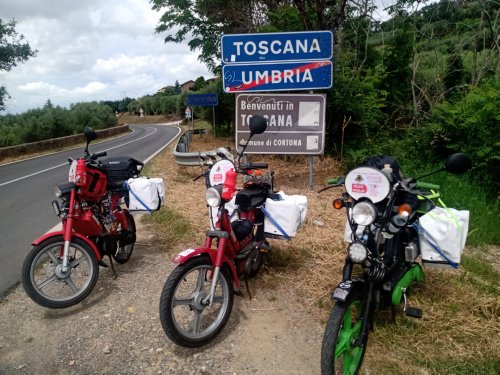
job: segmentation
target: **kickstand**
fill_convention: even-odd
[[[114,279],[117,279],[117,275],[115,270],[114,267],[113,260],[110,254],[108,257],[110,261],[110,265],[113,273],[114,275]]]
[[[249,288],[248,279],[246,273],[244,276],[245,286],[250,300],[252,300],[252,295]]]

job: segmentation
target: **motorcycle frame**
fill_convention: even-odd
[[[228,267],[232,278],[234,290],[239,292],[240,288],[240,284],[237,270],[233,260],[241,249],[249,244],[253,236],[249,236],[240,241],[238,241],[232,229],[230,217],[228,212],[225,208],[224,200],[219,207],[217,215],[218,218],[214,226],[215,229],[207,231],[204,245],[193,249],[187,249],[175,256],[171,261],[181,264],[185,263],[190,259],[194,257],[208,255],[212,263],[211,288],[209,293],[203,301],[211,306],[220,271],[224,266]],[[241,216],[244,218],[254,218],[256,209],[252,208],[249,212]],[[217,248],[212,247],[215,238],[217,238]]]
[[[69,193],[69,207],[67,216],[62,221],[62,229],[58,231],[54,231],[44,234],[33,241],[31,245],[35,246],[50,238],[59,236],[63,236],[64,245],[61,250],[61,254],[63,261],[63,271],[67,270],[69,248],[73,237],[83,240],[94,252],[98,261],[102,260],[102,254],[94,242],[88,238],[91,236],[102,236],[106,234],[105,229],[95,216],[91,209],[86,210],[82,207],[82,203],[78,194],[76,185]],[[122,197],[120,193],[111,193],[111,204],[113,214],[122,228],[128,230],[128,225],[124,210],[119,210],[115,209],[119,204]]]

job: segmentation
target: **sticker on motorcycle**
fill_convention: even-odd
[[[228,170],[235,168],[234,163],[227,159],[223,159],[218,161],[212,166],[210,170],[209,177],[210,185],[212,186],[224,183],[225,177]]]
[[[172,260],[175,262],[177,262],[181,260],[183,258],[191,254],[197,250],[190,248],[189,248],[187,249],[186,249],[177,254]]]
[[[345,179],[345,187],[350,196],[356,200],[363,198],[369,198],[373,203],[377,203],[386,198],[389,193],[391,188],[389,179],[380,170],[369,167],[359,167],[349,172]]]

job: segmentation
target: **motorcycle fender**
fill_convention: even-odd
[[[356,281],[349,280],[345,280],[341,282],[340,282],[334,290],[332,294],[331,299],[338,301],[345,302],[348,298],[350,294],[356,287],[360,286],[364,283],[363,282],[358,280]]]
[[[194,257],[204,254],[208,254],[211,260],[212,264],[215,264],[217,252],[216,250],[211,248],[205,247],[199,247],[195,249],[189,248],[184,250],[179,253],[172,258],[172,262],[182,264]],[[240,288],[238,275],[233,263],[224,255],[222,260],[223,264],[227,264],[231,272],[233,280],[234,288],[235,290],[239,290]]]
[[[32,243],[33,247],[38,245],[42,242],[49,238],[59,236],[64,236],[64,231],[60,231],[50,232],[43,235],[34,240]],[[102,258],[101,254],[93,242],[91,241],[86,237],[82,235],[77,233],[73,233],[72,236],[78,238],[82,240],[89,245],[94,252],[96,256],[99,262]]]
[[[403,291],[407,289],[410,285],[416,282],[422,281],[424,278],[424,273],[423,269],[421,265],[417,263],[412,266],[399,280],[393,289],[391,299],[392,305],[397,305],[401,303],[403,295]]]

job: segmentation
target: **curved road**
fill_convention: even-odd
[[[84,148],[80,148],[64,151],[11,163],[0,165],[0,296],[20,279],[21,266],[28,252],[31,248],[31,241],[49,230],[61,221],[55,215],[50,203],[55,199],[54,188],[58,183],[67,182],[69,166],[67,161],[69,157],[76,159],[82,156]],[[89,151],[93,153],[107,151],[109,156],[125,155],[146,162],[171,143],[181,131],[174,123],[166,124],[130,125],[132,132],[120,137],[111,140],[90,144]]]

